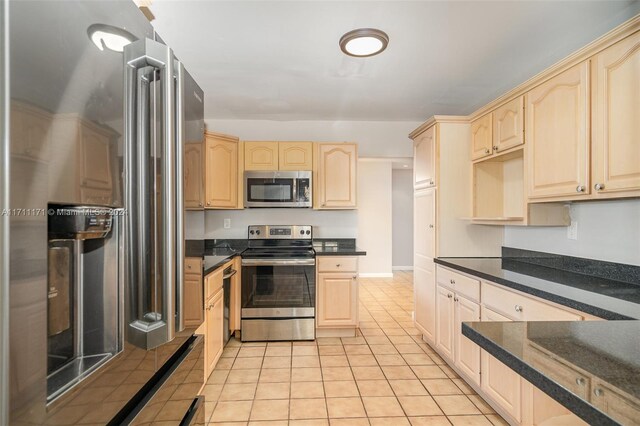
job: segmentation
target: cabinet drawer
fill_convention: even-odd
[[[455,291],[457,294],[465,296],[473,301],[480,302],[480,284],[479,280],[474,279],[440,266],[437,266],[436,272],[438,284],[451,289]]]
[[[317,262],[318,272],[357,272],[357,257],[343,257],[328,256],[324,257],[318,257]]]
[[[201,259],[199,258],[191,258],[187,257],[186,259],[185,257],[185,271],[184,269],[185,274],[192,274],[201,275],[202,273]]]
[[[558,308],[543,302],[525,296],[509,290],[504,289],[492,284],[483,283],[482,294],[482,304],[516,321],[578,321],[583,319],[580,315]]]
[[[583,374],[560,361],[553,358],[542,350],[535,347],[533,343],[530,343],[525,346],[524,358],[530,362],[532,366],[560,384],[575,394],[586,400],[589,400],[590,379],[587,375]]]
[[[207,300],[211,297],[215,295],[218,291],[222,289],[223,285],[223,268],[218,268],[213,272],[209,274],[205,277],[205,300]]]

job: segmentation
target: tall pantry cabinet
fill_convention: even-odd
[[[452,256],[499,256],[502,242],[503,228],[472,225],[466,219],[471,215],[471,171],[468,166],[471,138],[471,126],[468,121],[458,117],[437,116],[429,120],[409,135],[414,145],[414,274],[415,326],[423,335],[425,341],[435,345],[436,309],[436,283],[434,258]]]

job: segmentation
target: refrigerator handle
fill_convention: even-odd
[[[185,132],[184,124],[185,122],[184,101],[185,97],[184,88],[184,67],[182,62],[175,60],[176,84],[176,147],[175,151],[176,155],[175,163],[177,180],[176,191],[176,259],[176,327],[177,331],[184,331],[184,317],[183,313],[184,295],[184,256],[185,252],[184,229],[184,165],[183,158],[184,154]]]
[[[128,318],[127,337],[131,343],[149,350],[172,340],[175,336],[176,286],[176,181],[176,159],[174,55],[168,46],[149,39],[141,39],[124,47],[125,88],[125,207],[128,212],[125,235],[126,277],[129,296],[127,310]],[[148,129],[148,113],[144,110],[149,103],[150,90],[145,90],[142,83],[143,74],[150,75],[149,67],[159,71],[161,98],[163,104],[161,134],[161,174],[163,190],[160,199],[162,249],[156,253],[157,245],[153,244],[150,237],[150,213],[147,206],[151,197],[155,197],[155,172],[149,173],[148,166],[150,135]],[[155,312],[156,307],[146,305],[157,277],[151,270],[161,269],[161,287],[162,300],[160,312]]]

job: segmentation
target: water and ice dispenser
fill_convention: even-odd
[[[121,314],[122,282],[120,251],[120,220],[113,209],[93,206],[66,206],[50,205],[48,221],[48,268],[47,331],[48,348],[47,377],[47,400],[51,401],[79,382],[122,350]]]

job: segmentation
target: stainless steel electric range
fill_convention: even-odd
[[[242,253],[242,286],[241,290],[242,308],[242,326],[241,341],[313,340],[315,336],[315,253],[312,243],[312,226],[270,226],[262,225],[248,227],[248,249]]]

